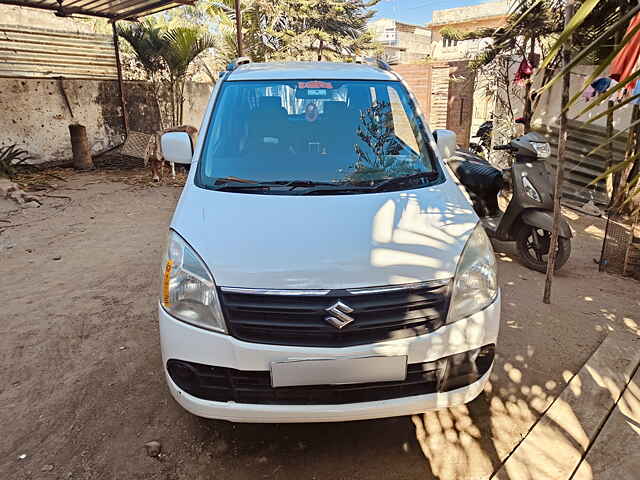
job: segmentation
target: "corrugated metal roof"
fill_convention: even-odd
[[[58,16],[82,15],[108,18],[112,20],[133,19],[183,5],[192,5],[196,0],[0,0],[0,4],[4,4],[36,8],[54,11]]]
[[[113,36],[84,33],[69,32],[22,26],[0,24],[0,77],[16,77],[47,78],[51,77],[113,79],[117,79],[117,67],[113,40]]]

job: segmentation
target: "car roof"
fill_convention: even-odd
[[[371,65],[358,63],[318,62],[269,62],[267,63],[251,63],[241,65],[227,77],[227,81],[258,80],[298,80],[325,79],[348,80],[372,80],[376,81],[387,80],[399,80],[396,74]]]

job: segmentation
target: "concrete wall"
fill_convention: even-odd
[[[431,31],[422,26],[407,24],[388,18],[382,18],[370,23],[369,27],[373,34],[376,41],[380,42],[383,47],[384,53],[391,59],[398,63],[407,64],[415,63],[426,58],[429,54],[431,41]]]
[[[65,79],[62,84],[69,100],[71,111],[66,105],[59,80],[43,79],[22,79],[0,78],[0,108],[4,114],[0,117],[0,145],[16,144],[25,149],[35,158],[34,163],[66,161],[72,156],[67,125],[76,121],[86,126],[91,148],[96,152],[118,144],[123,138],[122,114],[117,81],[99,80],[81,80]],[[143,82],[125,82],[125,89],[130,130],[150,133],[160,129],[158,104],[149,85]],[[184,123],[194,125],[199,128],[208,100],[211,88],[210,84],[188,83],[185,90]],[[166,112],[169,108],[168,95],[163,91],[159,95],[161,109]]]
[[[537,110],[534,115],[534,123],[538,125],[545,126],[551,125],[558,126],[560,112],[561,98],[561,79],[555,84],[550,91],[544,93]],[[581,98],[569,109],[569,118],[585,122],[603,112],[607,110],[607,106],[606,102],[594,108],[580,118],[576,118],[577,114],[589,104]],[[585,80],[594,70],[595,66],[578,66],[572,71],[571,86],[571,97],[578,91]],[[629,125],[631,121],[631,117],[632,105],[629,104],[617,110],[614,114],[614,129],[626,129]],[[602,127],[606,127],[606,116],[594,121],[593,124]],[[606,76],[605,72],[602,76]]]
[[[490,17],[507,14],[509,7],[509,1],[499,1],[497,2],[489,2],[476,5],[437,10],[434,10],[432,14],[432,24],[443,24],[464,22],[477,20],[486,17]]]
[[[483,28],[493,28],[503,25],[506,21],[509,5],[508,1],[483,3],[479,5],[447,9],[433,11],[432,22],[428,26],[432,32],[431,43],[431,57],[435,60],[460,60],[473,58],[486,48],[489,43],[488,39],[477,39],[457,41],[455,45],[444,44],[440,31],[443,27],[450,27],[463,32],[473,31]]]

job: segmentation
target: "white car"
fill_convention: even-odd
[[[412,414],[467,403],[481,392],[490,375],[499,328],[500,300],[493,249],[469,202],[452,178],[444,163],[455,148],[455,133],[443,130],[432,133],[402,79],[383,64],[302,62],[232,64],[214,88],[194,151],[186,133],[168,133],[160,140],[166,160],[193,163],[171,223],[168,245],[163,262],[159,315],[163,364],[170,392],[179,404],[194,415],[237,422],[317,422],[355,420]]]

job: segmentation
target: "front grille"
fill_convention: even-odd
[[[333,290],[321,295],[278,295],[259,292],[243,293],[230,289],[221,288],[219,292],[230,334],[238,339],[256,343],[298,346],[337,347],[374,343],[386,340],[416,336],[433,332],[444,324],[449,304],[450,282],[426,282],[398,290],[373,291]],[[324,320],[331,315],[324,310],[333,305],[339,300],[354,310],[349,315],[355,320],[340,330]]]
[[[406,379],[402,381],[368,383],[345,385],[301,386],[272,388],[269,371],[242,371],[228,368],[216,367],[173,359],[167,360],[167,371],[176,385],[189,394],[204,400],[250,404],[293,405],[315,405],[344,404],[384,400],[449,391],[466,386],[480,379],[489,369],[493,363],[495,346],[491,344],[476,350],[446,357],[433,362],[408,365]]]

